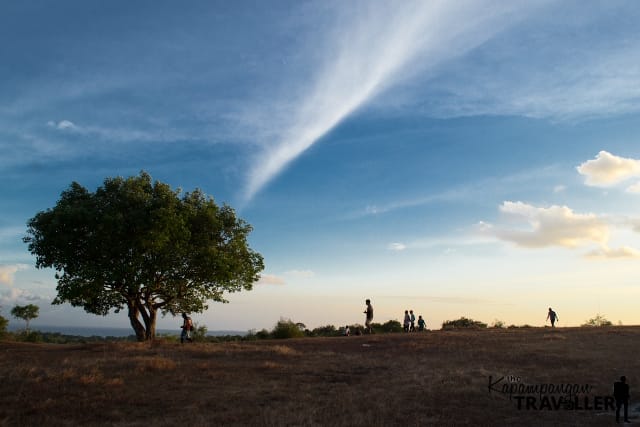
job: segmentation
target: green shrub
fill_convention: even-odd
[[[320,327],[319,327],[312,330],[309,334],[311,336],[325,336],[323,337],[336,336],[341,335],[341,331],[338,331],[334,325],[328,325]],[[343,330],[343,328],[340,329]]]
[[[194,327],[191,332],[191,337],[194,342],[206,342],[207,340],[207,334],[208,330],[206,326],[204,325],[200,326],[196,323],[194,323]]]
[[[304,331],[295,323],[289,319],[285,319],[281,318],[275,326],[271,334],[273,338],[280,339],[296,338],[304,336]]]
[[[493,328],[501,328],[499,329],[505,328],[505,322],[501,321],[502,320],[495,319],[493,324],[492,325]]]
[[[487,324],[482,322],[470,319],[463,317],[459,318],[461,319],[453,320],[449,320],[442,323],[442,329],[477,329],[486,328]]]
[[[15,335],[17,341],[36,343],[37,342],[43,342],[43,334],[38,331],[25,331],[27,330],[20,332]]]

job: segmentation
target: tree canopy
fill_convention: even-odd
[[[109,178],[93,193],[74,181],[63,193],[54,207],[38,213],[28,222],[27,236],[23,239],[35,256],[37,268],[52,268],[56,269],[57,293],[54,304],[70,303],[96,315],[107,315],[110,311],[127,309],[130,322],[139,340],[154,339],[157,313],[202,312],[208,308],[207,301],[225,302],[224,293],[251,289],[264,267],[262,256],[248,247],[247,236],[253,229],[248,223],[236,217],[235,211],[227,205],[220,206],[199,190],[183,193],[153,179],[143,171],[138,176]]]

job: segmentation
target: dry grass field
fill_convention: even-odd
[[[640,425],[640,414],[635,405],[640,402],[640,327],[610,327],[606,328],[566,328],[496,329],[324,338],[309,338],[220,344],[126,343],[71,345],[32,344],[0,342],[0,426],[339,426],[603,426],[616,424],[614,412],[605,406],[603,398],[611,394],[613,381],[626,374],[631,387],[631,422]],[[513,387],[513,394],[502,393]]]

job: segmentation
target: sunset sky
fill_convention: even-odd
[[[192,316],[211,330],[272,328],[281,316],[312,327],[363,322],[364,299],[371,298],[377,322],[400,318],[406,308],[424,316],[430,329],[462,316],[490,323],[544,325],[548,306],[559,314],[559,326],[577,326],[599,313],[615,323],[640,324],[640,3],[635,1],[265,1],[113,2],[64,0],[56,2],[2,2],[0,13],[0,313],[8,318],[13,305],[31,303],[41,306],[36,325],[130,326],[125,313],[99,318],[67,305],[51,306],[56,284],[53,270],[37,270],[23,240],[28,219],[53,205],[73,180],[94,191],[106,177],[136,175],[142,170],[175,188],[198,189],[231,206],[254,227],[249,244],[264,256],[266,269],[252,291],[229,295],[230,304],[212,304],[207,312]],[[168,317],[160,320],[159,328],[177,328],[180,319]]]

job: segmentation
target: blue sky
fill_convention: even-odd
[[[194,319],[212,329],[270,328],[281,316],[314,326],[363,322],[364,298],[372,299],[377,321],[400,319],[405,309],[413,309],[435,328],[444,320],[465,316],[492,323],[543,325],[549,305],[559,313],[560,325],[578,325],[598,313],[625,324],[640,324],[637,306],[640,251],[640,5],[632,1],[606,2],[360,1],[189,2],[186,6],[167,2],[4,2],[0,9],[0,302],[5,317],[14,305],[35,302],[41,307],[40,324],[128,326],[126,316],[93,317],[74,307],[49,305],[56,292],[52,270],[37,270],[22,240],[29,217],[54,205],[62,191],[74,180],[93,190],[107,177],[134,175],[144,169],[156,179],[186,190],[197,188],[232,206],[254,227],[250,245],[265,256],[266,270],[253,291],[230,295],[230,304],[215,304]],[[165,317],[158,326],[174,328],[178,320]]]

